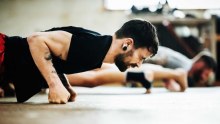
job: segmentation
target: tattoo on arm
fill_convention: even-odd
[[[49,61],[52,60],[52,56],[51,56],[50,52],[46,52],[45,54],[45,58],[44,56],[45,60]],[[52,70],[51,73],[56,73],[57,74],[56,70]]]
[[[53,70],[52,73],[57,73],[56,70]]]
[[[44,58],[49,61],[50,60],[52,60],[52,57],[50,53],[48,51],[46,54],[45,52],[45,57]]]
[[[48,51],[47,53],[46,51],[45,56],[44,58],[48,61],[52,60],[52,57],[50,53]],[[52,70],[51,73],[57,73],[56,70]]]

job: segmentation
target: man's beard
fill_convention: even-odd
[[[126,57],[130,56],[134,53],[131,51],[125,54],[119,54],[116,56],[114,62],[115,60],[115,64],[121,72],[122,72],[126,71],[128,67],[128,63],[126,63],[124,62]]]
[[[193,75],[192,79],[196,82],[198,82],[202,81],[201,77],[202,73],[203,70],[197,70]]]
[[[120,54],[116,56],[115,60],[115,64],[121,72],[122,72],[126,71],[128,67],[127,66],[124,61],[125,55],[124,54]]]

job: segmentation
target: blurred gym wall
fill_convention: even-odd
[[[113,34],[126,20],[126,16],[125,12],[121,11],[111,12],[113,11],[104,11],[102,0],[0,0],[0,32],[10,35],[15,35],[26,36],[32,32],[45,30],[53,27],[66,26],[72,25],[75,26],[79,26],[100,32],[102,34]]]

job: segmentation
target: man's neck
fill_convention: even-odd
[[[105,57],[103,62],[108,63],[114,63],[115,56],[119,54],[120,52],[120,50],[117,42],[118,42],[120,41],[116,41],[116,38],[114,34],[112,37],[112,42],[108,52],[107,53]]]

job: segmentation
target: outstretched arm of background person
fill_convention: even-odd
[[[183,92],[188,88],[187,73],[185,70],[181,69],[173,69],[163,68],[160,70],[156,70],[152,71],[154,72],[154,79],[157,80],[163,80],[165,84],[165,86],[168,90],[176,92]]]
[[[74,74],[70,74],[66,75],[68,79],[70,84],[73,86],[78,86],[91,87],[95,87],[97,86],[109,84],[116,83],[120,85],[124,85],[126,81],[126,73],[120,72],[117,68],[117,67],[112,64],[108,64],[104,63],[100,69],[97,69],[84,72]]]
[[[126,79],[126,73],[128,72],[120,72],[117,68],[117,67],[112,64],[103,64],[102,68],[100,69],[93,70],[75,74],[71,74],[67,75],[69,81],[72,86],[76,86],[93,87],[101,85],[116,83],[123,85],[127,82]],[[184,70],[178,69],[171,69],[163,68],[162,66],[149,64],[144,64],[139,68],[141,69],[130,69],[127,71],[132,72],[143,72],[144,74],[144,78],[150,81],[155,80],[162,80],[166,79],[166,88],[171,91],[184,91],[188,87],[186,78],[187,78],[186,72]]]
[[[141,75],[142,80],[135,78],[137,79],[131,78],[126,78],[128,77],[127,73],[129,72],[120,72],[117,67],[112,64],[103,64],[102,68],[94,70],[84,72],[75,74],[71,74],[67,75],[67,77],[69,81],[72,86],[77,86],[92,87],[109,84],[115,84],[124,85],[127,83],[125,82],[131,81],[127,79],[132,79],[132,80],[133,81],[139,82],[143,83],[141,84],[149,83],[145,81],[151,79],[151,76],[148,70],[143,73],[145,75]],[[146,89],[148,94],[150,89]]]
[[[54,67],[53,68],[52,58],[51,54],[52,54],[64,60],[67,58],[68,51],[71,38],[72,35],[70,33],[62,31],[54,31],[52,32],[38,32],[33,34],[27,38],[28,43],[31,54],[36,65],[47,82],[47,83],[49,87],[49,94],[48,99],[50,103],[65,103],[69,100],[70,94],[65,88],[61,82]]]

